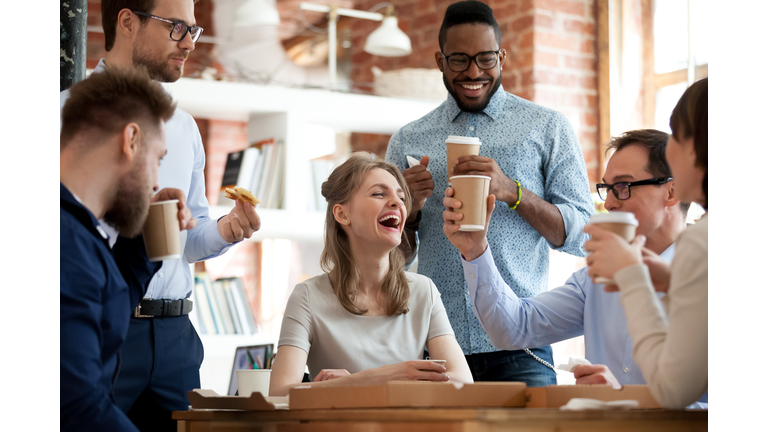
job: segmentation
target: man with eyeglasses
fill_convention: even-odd
[[[171,411],[188,409],[187,391],[200,387],[199,369],[203,359],[203,345],[188,317],[193,305],[189,299],[194,285],[189,264],[222,255],[235,243],[249,237],[260,228],[260,218],[252,205],[238,202],[229,214],[217,220],[210,219],[204,179],[205,155],[200,134],[195,121],[189,114],[177,108],[173,116],[167,123],[166,145],[168,153],[159,169],[159,188],[175,188],[181,190],[187,206],[197,221],[196,228],[181,234],[183,258],[163,261],[161,268],[146,286],[131,285],[130,264],[137,243],[125,242],[110,225],[102,224],[109,235],[113,254],[131,288],[132,314],[125,343],[121,351],[121,361],[114,387],[114,401],[142,431],[157,430],[176,431],[176,425],[171,416]],[[183,74],[184,64],[203,31],[196,23],[194,12],[194,0],[101,0],[101,10],[107,54],[94,70],[94,74],[113,68],[126,69],[145,67],[152,79],[162,82],[176,82]],[[68,99],[69,91],[61,93],[61,106]]]
[[[441,198],[429,198],[436,188],[441,193],[448,187],[445,142],[449,135],[478,137],[482,143],[479,156],[459,157],[453,174],[477,174],[491,176],[490,192],[506,204],[494,212],[487,238],[496,252],[496,266],[518,297],[531,297],[547,290],[550,249],[585,257],[583,228],[594,210],[585,165],[576,135],[564,115],[505,92],[500,83],[507,52],[501,48],[501,32],[490,7],[479,1],[463,1],[448,6],[439,34],[439,48],[434,57],[450,96],[442,105],[422,118],[400,129],[390,140],[386,159],[399,166],[409,184],[414,202],[405,229],[407,240],[403,246],[410,261],[418,248],[418,272],[431,278],[439,289],[451,323],[476,381],[522,381],[533,387],[556,384],[551,347],[545,346],[503,351],[495,347],[474,315],[461,268],[461,259],[442,232]],[[408,168],[406,155],[422,161],[419,166]]]
[[[646,384],[641,370],[632,358],[632,345],[623,308],[618,295],[605,291],[612,288],[592,282],[585,267],[574,273],[564,285],[530,298],[518,298],[498,270],[485,232],[457,232],[455,222],[457,214],[450,210],[458,205],[450,190],[442,202],[445,206],[443,229],[450,242],[461,252],[463,269],[474,311],[495,346],[502,349],[518,349],[549,344],[584,335],[585,356],[593,365],[578,365],[573,371],[577,384],[608,384],[616,388],[630,384]],[[685,220],[689,204],[680,202],[674,195],[674,183],[665,156],[668,135],[660,131],[648,129],[631,131],[612,139],[606,151],[615,150],[607,165],[603,184],[598,185],[607,210],[632,212],[638,220],[637,234],[646,236],[647,241],[643,252],[646,264],[650,266],[663,260],[670,263],[675,251],[675,239],[685,230]],[[707,394],[694,407],[706,407]]]

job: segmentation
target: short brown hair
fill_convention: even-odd
[[[126,69],[108,68],[105,72],[94,73],[88,78],[70,87],[70,95],[62,109],[61,118],[62,124],[60,138],[62,150],[77,134],[87,130],[105,134],[120,133],[128,123],[135,122],[146,128],[158,127],[161,121],[166,122],[173,116],[176,106],[171,96],[164,90],[160,84],[150,79],[146,71],[142,68]]]
[[[321,268],[328,273],[335,293],[343,307],[351,313],[361,315],[368,311],[358,308],[353,302],[360,279],[359,271],[356,267],[347,235],[335,218],[333,212],[333,207],[337,204],[347,203],[362,185],[366,173],[376,168],[383,169],[394,176],[404,193],[407,213],[411,211],[411,195],[406,181],[396,166],[367,152],[355,152],[343,163],[334,169],[328,179],[322,184],[321,191],[327,202],[327,208],[325,226],[325,243],[321,258]],[[410,291],[405,273],[405,257],[400,247],[395,247],[389,254],[389,269],[382,285],[382,293],[388,298],[387,315],[407,314]]]
[[[105,50],[110,51],[114,46],[116,38],[117,19],[121,10],[126,9],[137,12],[151,13],[154,10],[157,0],[101,0],[102,25],[105,37]],[[149,18],[145,16],[138,16],[143,26]],[[197,4],[198,0],[193,0],[193,4]]]
[[[639,129],[625,132],[619,136],[611,138],[611,141],[607,144],[606,154],[611,150],[618,151],[632,145],[640,145],[646,147],[649,151],[649,155],[645,170],[655,177],[672,177],[671,170],[666,159],[666,148],[669,136],[667,133],[653,129]],[[680,206],[684,219],[691,203],[686,203],[680,202]]]
[[[703,168],[705,173],[702,184],[702,188],[706,202],[707,198],[708,170],[708,78],[704,78],[691,85],[684,93],[673,110],[670,119],[670,126],[673,135],[678,142],[692,137],[696,156],[696,165]]]

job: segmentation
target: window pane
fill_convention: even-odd
[[[669,121],[672,111],[676,105],[680,98],[687,88],[687,84],[685,82],[661,88],[657,91],[656,98],[655,128],[666,133],[671,133],[671,130],[669,126]]]
[[[694,54],[695,65],[702,65],[708,63],[710,39],[710,35],[713,31],[712,27],[708,24],[712,22],[710,19],[711,4],[711,0],[693,0],[691,3],[692,25],[692,34],[693,40],[692,46]]]
[[[654,15],[653,20],[655,73],[659,74],[687,68],[688,60],[688,18],[687,14],[688,0],[656,0],[654,4]]]

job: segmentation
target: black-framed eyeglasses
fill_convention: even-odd
[[[187,33],[189,33],[193,43],[196,43],[200,37],[204,29],[198,26],[190,26],[184,22],[180,22],[137,11],[132,11],[134,14],[147,17],[171,24],[173,26],[170,33],[170,38],[175,41],[181,41],[185,38]]]
[[[596,185],[597,191],[600,198],[605,201],[608,195],[608,191],[612,191],[615,197],[619,200],[625,200],[631,197],[631,187],[635,186],[650,185],[661,185],[673,180],[673,177],[660,177],[658,178],[650,179],[633,182],[619,182],[611,185],[602,183]]]
[[[452,54],[447,56],[441,52],[441,54],[448,64],[449,69],[454,72],[463,72],[467,70],[473,60],[481,70],[486,70],[494,68],[496,66],[501,50],[491,51],[481,52],[473,56],[468,56],[467,54],[461,53]]]

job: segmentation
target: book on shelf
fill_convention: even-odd
[[[234,152],[228,154],[219,197],[219,205],[228,206],[234,206],[234,201],[225,198],[224,189],[239,186],[252,192],[261,202],[260,207],[276,209],[283,208],[283,199],[285,191],[285,163],[286,157],[284,141],[280,140],[276,142],[274,138],[270,138],[253,143],[246,149]]]
[[[241,278],[237,277],[223,278],[211,281],[206,273],[195,273],[195,282],[192,296],[195,303],[193,310],[197,315],[195,320],[197,329],[200,334],[252,334],[258,332],[259,328],[256,322],[249,304]]]

